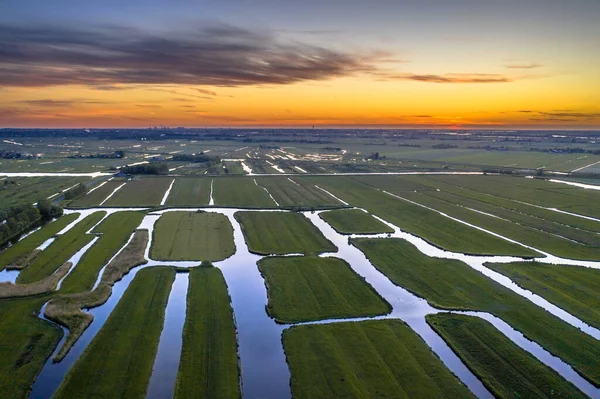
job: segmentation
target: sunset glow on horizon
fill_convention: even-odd
[[[592,0],[558,1],[531,0],[494,2],[458,1],[376,1],[372,3],[353,1],[306,2],[242,1],[106,1],[93,5],[88,2],[27,0],[4,6],[0,21],[0,127],[133,127],[168,126],[347,127],[538,129],[600,129],[600,24],[600,2]]]

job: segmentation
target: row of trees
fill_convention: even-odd
[[[121,172],[125,174],[139,174],[158,175],[169,174],[169,169],[167,163],[150,163],[148,164],[144,164],[128,166],[121,168]]]
[[[86,193],[87,191],[85,184],[81,183],[78,184],[78,185],[68,190],[64,193],[64,196],[65,200],[72,200],[78,198]]]
[[[28,205],[18,206],[0,210],[0,245],[3,245],[10,240],[18,236],[31,228],[41,221],[48,220],[62,215],[63,211],[61,207],[52,204],[50,200],[44,199],[39,201],[36,206]]]

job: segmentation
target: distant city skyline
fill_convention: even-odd
[[[192,127],[359,127],[532,129],[600,129],[600,0],[514,0],[496,1],[452,0],[408,1],[308,1],[300,2],[224,0],[220,1],[157,1],[109,0],[100,2],[23,0],[3,4],[0,19],[0,127],[144,127],[161,125]]]

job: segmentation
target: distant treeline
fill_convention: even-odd
[[[79,159],[120,159],[124,158],[125,154],[124,151],[119,150],[112,153],[107,153],[85,154],[76,154],[68,156],[68,158]]]
[[[63,212],[62,208],[52,204],[50,200],[44,199],[37,202],[37,206],[29,205],[18,206],[0,210],[0,245],[3,245],[12,239],[27,231],[41,221],[61,216]]]
[[[78,185],[68,190],[64,193],[64,196],[65,200],[73,200],[80,197],[86,193],[87,192],[87,188],[86,187],[83,183],[79,183]]]
[[[550,149],[536,148],[530,148],[530,151],[538,152],[555,153],[565,153],[569,154],[574,153],[585,153],[589,154],[600,155],[600,149],[592,150],[587,150],[583,148],[554,148]]]
[[[220,162],[219,158],[215,156],[209,156],[204,153],[199,153],[197,154],[176,154],[172,156],[172,161],[188,162],[195,163],[202,163],[215,164]]]
[[[458,148],[458,146],[456,145],[447,144],[443,143],[445,144],[437,144],[432,146],[432,148],[437,149],[445,149]]]
[[[169,169],[167,164],[163,162],[158,162],[154,163],[144,164],[128,166],[121,168],[121,172],[125,174],[129,174],[133,175],[137,174],[158,175],[164,175],[169,173]]]
[[[33,154],[14,151],[11,151],[3,150],[1,151],[0,152],[0,158],[5,159],[32,159],[37,157],[33,155]]]

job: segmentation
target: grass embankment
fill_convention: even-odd
[[[562,397],[569,398],[586,398],[587,396],[553,370],[542,363],[533,356],[519,347],[495,328],[492,324],[480,318],[463,315],[445,314],[437,314],[426,316],[428,324],[439,333],[453,350],[479,378],[490,391],[498,398],[519,398],[523,397],[548,398]]]
[[[140,271],[124,294],[104,325],[69,372],[53,398],[73,398],[77,397],[112,398],[116,397],[129,398],[144,398],[148,386],[164,320],[165,310],[171,288],[175,278],[175,268],[157,267]]]
[[[101,203],[118,187],[122,185],[125,181],[108,181],[100,187],[82,197],[75,200],[68,205],[71,207],[79,207],[83,208],[97,206]]]
[[[590,381],[600,386],[600,342],[542,309],[533,303],[490,279],[460,261],[426,257],[410,243],[399,239],[360,239],[352,240],[367,256],[376,268],[387,276],[396,284],[424,298],[433,305],[440,308],[484,311],[496,315],[555,355],[572,365],[575,369]]]
[[[0,396],[4,399],[20,399],[26,397],[36,377],[58,343],[62,335],[62,329],[38,318],[38,313],[44,303],[48,300],[50,296],[38,296],[25,299],[8,299],[0,300],[0,359]]]
[[[255,184],[252,178],[240,177],[233,177],[229,178],[214,178],[213,195],[215,205],[220,206],[225,206],[249,208],[276,208],[277,206],[266,191]]]
[[[596,328],[600,328],[600,280],[600,270],[582,267],[562,265],[553,265],[534,262],[524,262],[520,263],[500,264],[489,263],[485,265],[489,268],[505,275],[522,287],[539,295]]]
[[[133,211],[125,211],[111,214],[99,225],[92,231],[101,235],[98,241],[84,254],[75,268],[65,279],[61,287],[61,293],[76,293],[90,290],[97,279],[100,269],[108,263],[111,257],[115,255],[119,249],[123,247],[136,229],[141,223],[145,213]]]
[[[35,249],[62,230],[69,224],[76,220],[80,214],[76,213],[63,216],[56,220],[46,225],[22,239],[15,244],[0,253],[0,271],[7,269],[23,269],[31,263],[40,252]]]
[[[337,258],[303,257],[270,257],[261,259],[258,265],[268,288],[268,313],[280,323],[293,323],[334,318],[359,317],[366,317],[386,314],[391,311],[391,306],[362,278],[354,272],[346,262]]]
[[[234,254],[235,248],[233,237],[233,227],[225,215],[215,213],[175,212],[167,212],[162,215],[157,222],[153,234],[153,240],[151,250],[151,258],[161,260],[190,260],[217,261],[225,259]]]
[[[139,180],[128,181],[125,186],[118,190],[104,205],[109,206],[135,207],[136,206],[156,206],[160,204],[165,193],[172,182],[172,178],[147,177]]]
[[[435,212],[393,197],[380,191],[373,187],[347,177],[312,177],[312,181],[354,206],[361,207],[408,232],[416,235],[439,247],[446,249],[450,251],[477,254],[528,256],[534,256],[538,254],[521,246],[479,231],[473,228],[447,218]]]
[[[337,247],[327,239],[323,235],[303,214],[290,212],[236,212],[235,219],[240,222],[244,237],[250,251],[261,255],[277,254],[301,253],[305,255],[336,251]]]
[[[466,387],[447,369],[426,344],[405,324],[398,320],[382,320],[293,327],[284,331],[283,342],[291,373],[291,385],[293,398],[469,398],[474,397]]]
[[[14,284],[10,282],[0,282],[0,298],[22,297],[42,294],[55,290],[58,283],[68,272],[72,266],[72,263],[67,262],[60,267],[59,267],[55,273],[41,280],[27,284]]]
[[[210,197],[210,191],[211,179],[207,178],[177,178],[166,201],[166,206],[203,206],[208,205]]]
[[[279,204],[283,207],[334,207],[344,205],[323,191],[318,189],[312,185],[303,185],[301,178],[291,177],[293,182],[289,180],[287,176],[277,177],[273,176],[256,178],[259,185],[267,189]]]
[[[389,233],[393,233],[394,230],[364,211],[355,209],[350,209],[348,210],[338,210],[323,212],[319,214],[322,219],[333,227],[339,234],[366,234]]]
[[[226,285],[220,270],[213,267],[190,268],[190,279],[187,300],[186,320],[183,331],[183,345],[175,391],[174,398],[241,398],[239,379],[239,373],[236,336],[234,320]]]
[[[102,305],[108,300],[112,292],[112,286],[133,268],[147,262],[143,255],[148,243],[149,235],[147,230],[138,230],[129,244],[106,267],[97,288],[93,291],[67,295],[59,295],[51,300],[45,310],[45,316],[69,329],[69,334],[54,360],[59,362],[66,355],[73,345],[93,320],[93,316],[89,313],[81,311],[85,308],[88,309]]]
[[[57,237],[45,250],[40,253],[29,266],[22,270],[17,278],[16,282],[20,284],[26,284],[41,280],[55,272],[58,268],[66,262],[78,251],[90,242],[94,236],[86,233],[105,216],[106,212],[105,211],[95,212],[82,220],[65,233]]]

